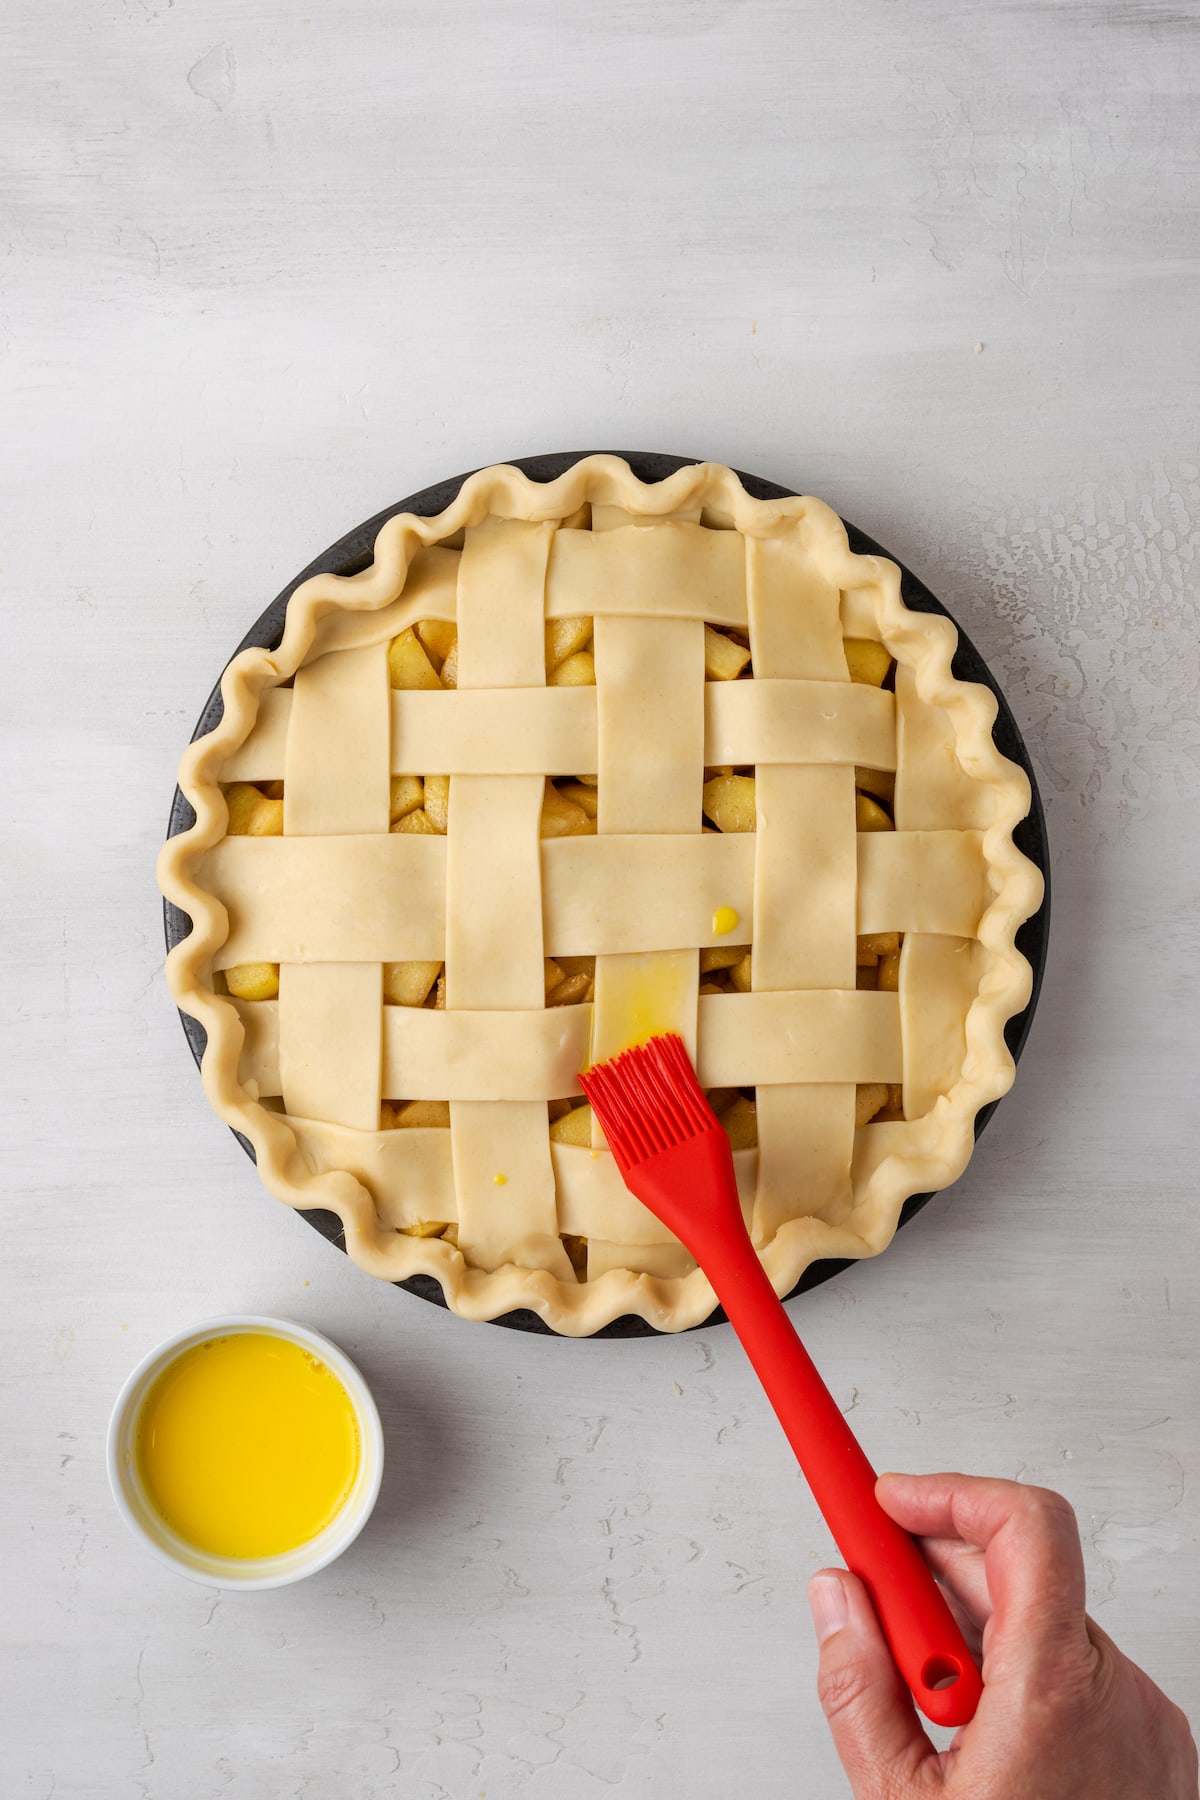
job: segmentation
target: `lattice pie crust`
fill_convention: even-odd
[[[904,607],[894,564],[851,554],[840,519],[815,499],[753,500],[723,466],[697,465],[645,486],[619,458],[593,456],[546,485],[504,466],[474,474],[440,517],[390,519],[363,574],[313,577],[293,594],[279,650],[245,650],[224,671],[222,722],[185,752],[179,780],[197,821],[162,850],[160,884],[194,926],[167,962],[172,996],[208,1033],[202,1080],[216,1112],[253,1144],[263,1182],[286,1203],[338,1213],[354,1261],[381,1278],[433,1274],[460,1315],[483,1320],[527,1306],[563,1334],[585,1335],[628,1312],[666,1330],[700,1323],[714,1307],[713,1290],[679,1245],[626,1191],[602,1142],[554,1141],[547,1124],[578,1093],[578,1068],[620,1047],[630,989],[651,968],[659,1022],[682,1033],[707,1087],[756,1095],[758,1145],[735,1152],[746,1213],[766,1270],[782,1294],[815,1258],[872,1256],[890,1242],[904,1198],[955,1181],[971,1156],[975,1115],[1013,1080],[1002,1027],[1028,1001],[1031,976],[1014,934],[1041,902],[1042,879],[1011,838],[1031,801],[1026,776],[994,748],[992,693],[953,679],[954,626]],[[457,685],[390,686],[388,647],[418,621],[457,626]],[[703,783],[716,767],[754,773],[756,830],[715,831],[704,823]],[[595,777],[589,835],[539,836],[547,777]],[[445,831],[389,828],[395,777],[440,772]],[[547,684],[546,622],[593,620],[587,685]],[[230,784],[281,782],[282,835],[229,824]],[[858,990],[855,953],[864,934],[904,934],[892,991]],[[385,1004],[384,966],[444,963],[440,1004]],[[893,831],[858,829],[854,769],[895,772]],[[586,1004],[548,1005],[545,958],[597,958]],[[705,680],[706,624],[748,644],[753,679]],[[882,644],[895,660],[894,689],[849,680],[845,639]],[[712,991],[698,953],[732,942],[750,946],[741,991]],[[449,1128],[379,1129],[400,1100],[448,1102]],[[235,998],[223,972],[278,964],[277,999]],[[856,1126],[856,1092],[868,1083],[892,1097],[881,1121]],[[451,1222],[444,1237],[413,1236],[426,1220]]]

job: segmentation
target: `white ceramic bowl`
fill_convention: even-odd
[[[284,1319],[253,1315],[229,1315],[203,1321],[165,1340],[134,1369],[120,1393],[110,1421],[107,1445],[108,1476],[116,1505],[131,1530],[157,1558],[181,1574],[208,1585],[243,1590],[274,1588],[297,1581],[327,1566],[353,1542],[371,1514],[379,1494],[384,1460],[383,1434],[377,1407],[362,1374],[337,1346],[317,1332]],[[359,1466],[353,1489],[334,1519],[312,1539],[288,1553],[259,1558],[229,1558],[201,1550],[176,1534],[157,1513],[146,1493],[135,1452],[138,1420],[151,1386],[168,1364],[187,1350],[210,1339],[244,1332],[263,1332],[292,1342],[317,1356],[341,1382],[353,1405],[358,1425],[360,1448]]]

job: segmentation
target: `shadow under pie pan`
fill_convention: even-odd
[[[1047,884],[1041,908],[1019,928],[1015,943],[1033,971],[1029,1004],[1007,1022],[1004,1036],[1014,1060],[1019,1059],[1032,1023],[1047,954],[1049,917],[1049,856],[1045,821],[1033,766],[1002,691],[980,654],[954,620],[959,641],[952,667],[955,678],[990,688],[999,708],[992,736],[1000,752],[1025,771],[1031,787],[1031,809],[1013,833],[1016,845],[1037,866]],[[299,585],[317,573],[356,574],[371,565],[376,536],[387,521],[401,512],[430,517],[449,507],[466,478],[466,473],[425,488],[355,527],[311,562],[262,613],[233,653],[252,647],[275,649],[281,641],[288,602]],[[903,601],[913,611],[951,616],[947,608],[888,551],[845,520],[851,550],[858,554],[887,556],[900,567]],[[701,459],[649,453],[617,451],[643,483],[658,482]],[[549,483],[590,452],[580,451],[510,459],[531,480]],[[626,1315],[594,1332],[593,1337],[612,1338],[664,1335],[642,1319]],[[846,1260],[823,1260],[808,1267],[788,1298],[813,1288],[851,1266]],[[532,1311],[518,1309],[494,1320],[494,1324],[553,1337],[558,1335]],[[302,1216],[336,1247],[345,1248],[341,1222],[334,1213],[314,1208]],[[743,488],[757,500],[788,498],[797,491],[738,471]],[[163,902],[167,945],[170,950],[190,933],[190,919],[169,901]],[[439,1281],[427,1275],[419,1275],[395,1284],[434,1304],[447,1305]],[[195,820],[190,804],[176,787],[169,820],[168,837],[189,829]],[[223,715],[219,680],[196,725],[192,741],[210,732]],[[206,1042],[204,1028],[184,1013],[179,1014],[192,1053],[199,1066]],[[904,1204],[898,1224],[905,1227],[933,1196],[928,1193],[913,1195]],[[977,1140],[999,1103],[995,1101],[978,1111],[973,1129]],[[726,1320],[718,1308],[696,1330]],[[239,1133],[234,1134],[253,1161],[253,1146]]]

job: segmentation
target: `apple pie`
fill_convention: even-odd
[[[714,1292],[677,1240],[626,1191],[578,1084],[578,1071],[658,1029],[680,1033],[731,1141],[748,1226],[773,1285],[786,1294],[814,1259],[867,1257],[887,1247],[906,1197],[953,1183],[972,1155],[976,1114],[1007,1091],[1014,1073],[1003,1027],[1029,1000],[1032,973],[1014,938],[1042,901],[1042,877],[1012,839],[1031,802],[1027,776],[994,746],[995,696],[953,676],[954,625],[904,606],[894,564],[851,552],[841,520],[819,500],[751,498],[730,469],[705,463],[645,485],[619,457],[589,456],[546,484],[505,465],[473,474],[440,516],[390,518],[362,574],[313,576],[294,592],[278,649],[245,649],[224,672],[220,723],[185,752],[178,780],[196,821],[163,848],[159,880],[193,927],[167,960],[172,996],[206,1031],[202,1081],[215,1111],[252,1144],[263,1183],[284,1202],[338,1214],[354,1261],[383,1279],[435,1276],[454,1311],[480,1320],[528,1307],[559,1333],[584,1336],[630,1313],[665,1331],[696,1325],[713,1311]]]

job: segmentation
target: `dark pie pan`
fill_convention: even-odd
[[[1043,809],[1031,760],[1000,686],[977,650],[956,622],[959,643],[952,667],[956,677],[991,688],[999,707],[993,738],[1003,754],[1023,768],[1031,782],[1032,810],[1014,833],[1016,843],[1043,873],[1047,888],[1041,909],[1019,929],[1015,943],[1032,967],[1033,981],[1029,1005],[1006,1024],[1005,1038],[1014,1059],[1019,1059],[1031,1026],[1047,956],[1050,898],[1049,850]],[[432,517],[450,505],[467,476],[461,475],[422,489],[355,527],[317,557],[270,603],[237,647],[277,647],[282,637],[287,604],[296,588],[315,573],[356,574],[371,564],[375,539],[386,521],[400,512]],[[617,452],[644,483],[656,482],[701,459],[638,452]],[[530,479],[548,483],[590,452],[570,452],[511,459]],[[903,601],[913,610],[952,617],[948,609],[901,563]],[[626,1315],[593,1334],[597,1339],[664,1335],[637,1316]],[[821,1284],[852,1265],[848,1260],[814,1262],[805,1272],[788,1298]],[[300,1215],[334,1245],[345,1250],[341,1222],[335,1214],[318,1208]],[[495,1324],[527,1332],[557,1336],[534,1312],[522,1308],[495,1320]],[[739,480],[752,496],[765,500],[790,497],[794,490],[739,471]],[[170,902],[164,902],[166,941],[170,949],[189,934],[191,920]],[[447,1304],[439,1282],[420,1274],[395,1285],[443,1307]],[[176,787],[170,813],[168,836],[178,835],[195,821],[191,806]],[[223,715],[219,681],[206,701],[192,740],[209,732]],[[207,1040],[201,1024],[181,1012],[184,1033],[198,1066]],[[852,551],[896,557],[846,521]],[[905,1201],[898,1225],[905,1227],[934,1196],[919,1193]],[[982,1107],[975,1120],[975,1138],[980,1136],[999,1102]],[[719,1308],[704,1323],[704,1328],[726,1320]],[[234,1134],[253,1161],[253,1147],[241,1133]]]

